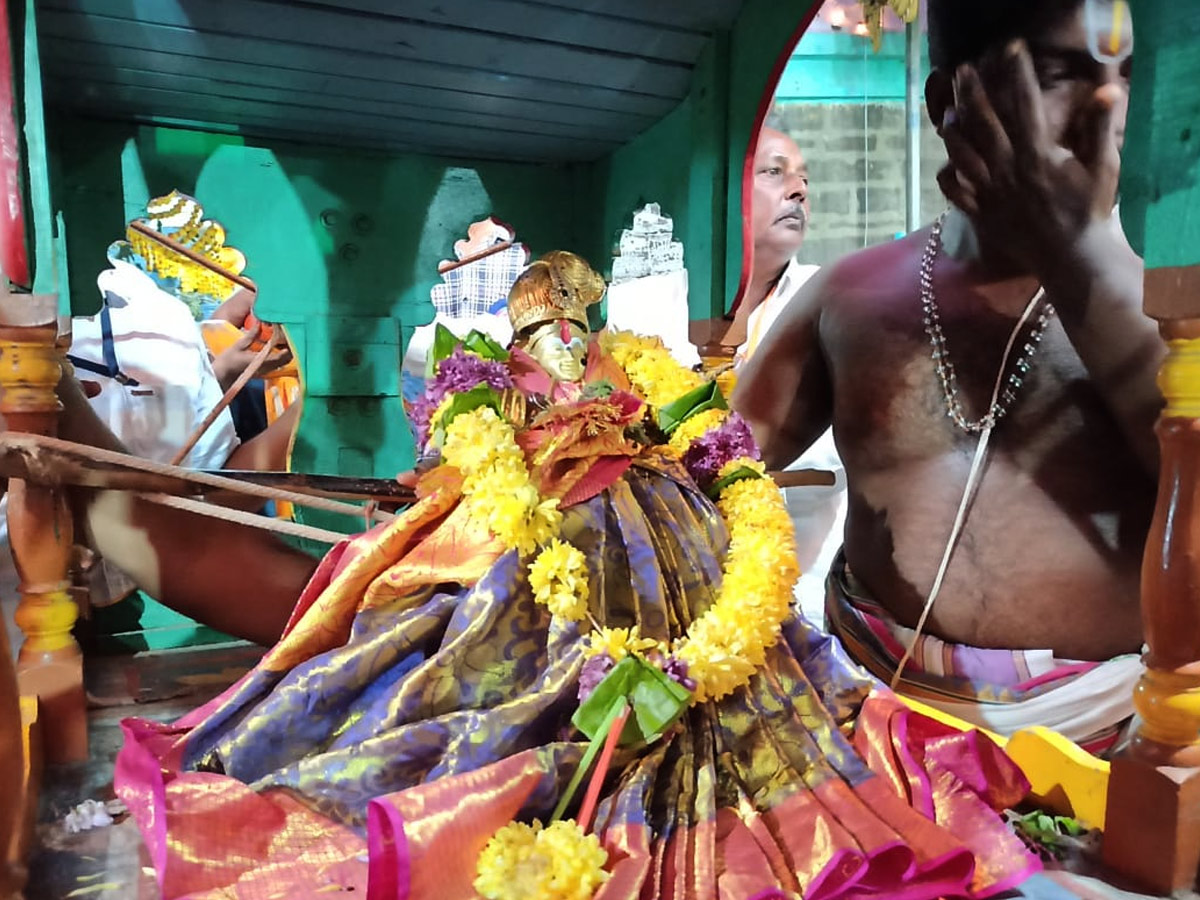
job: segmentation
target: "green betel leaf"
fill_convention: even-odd
[[[711,409],[728,409],[727,403],[715,381],[709,381],[690,391],[672,402],[661,407],[658,412],[658,423],[661,429],[669,435],[684,421],[692,416]]]
[[[434,366],[441,361],[451,355],[460,342],[459,338],[442,323],[438,323],[435,328],[435,334],[430,356]]]
[[[693,694],[653,664],[641,663],[639,674],[632,688],[633,715],[630,720],[636,723],[641,741],[648,743],[656,740],[679,719],[690,703]]]
[[[671,679],[656,666],[633,656],[627,656],[611,670],[576,711],[572,719],[573,725],[592,739],[608,720],[613,707],[625,698],[633,704],[633,713],[627,721],[620,740],[621,745],[648,743],[658,739],[682,714],[690,704],[691,692]]]
[[[599,380],[585,384],[582,393],[582,399],[607,399],[615,391],[615,387],[611,381],[607,379],[599,379]]]
[[[608,717],[609,712],[614,705],[629,694],[636,662],[632,657],[627,657],[609,671],[592,692],[580,705],[572,717],[572,723],[590,739],[594,738]]]
[[[477,330],[472,330],[462,341],[464,348],[468,351],[484,359],[503,362],[508,360],[509,354],[503,347],[489,336]]]
[[[455,394],[436,426],[443,430],[447,428],[454,418],[463,413],[469,412],[482,406],[489,406],[499,415],[503,415],[500,394],[494,389],[485,385],[480,385],[470,390]]]
[[[706,490],[709,497],[714,499],[719,497],[721,491],[726,487],[738,481],[749,479],[755,479],[764,477],[755,470],[745,466],[736,469],[725,476],[717,480]]]

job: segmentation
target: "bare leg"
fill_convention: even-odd
[[[118,491],[87,492],[84,501],[86,523],[93,545],[99,553],[129,574],[139,586],[170,608],[227,633],[264,644],[274,643],[279,637],[295,603],[317,565],[317,560],[258,529],[162,507]]]
[[[161,507],[115,491],[79,491],[79,506],[92,546],[113,563],[128,573],[142,588],[169,607],[224,632],[268,645],[278,638],[299,595],[317,565],[311,557],[256,529]],[[58,392],[64,406],[60,435],[68,440],[122,452],[125,448],[93,411],[77,381],[64,377]],[[273,440],[288,433],[288,416],[277,419]]]

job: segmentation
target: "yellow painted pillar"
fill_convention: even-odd
[[[15,797],[21,794],[24,768],[23,731],[15,670],[9,654],[9,644],[3,619],[0,616],[0,797]],[[19,854],[5,849],[15,847],[22,829],[24,813],[21,803],[4,804],[0,803],[0,900],[12,900],[19,897],[25,881],[25,868]]]
[[[87,759],[87,727],[81,651],[71,632],[79,612],[70,592],[69,568],[73,539],[73,525],[63,489],[11,479],[9,483],[8,522],[10,543],[21,584],[16,621],[25,637],[15,663],[21,693],[37,695],[42,705],[46,750],[51,761],[70,761]],[[55,391],[62,373],[56,346],[58,331],[56,302],[54,297],[7,295],[0,310],[0,409],[9,430],[52,436],[56,433],[61,405]]]
[[[1146,670],[1133,693],[1139,722],[1129,750],[1113,761],[1108,790],[1103,856],[1109,866],[1164,894],[1194,887],[1200,860],[1200,750],[1200,318],[1163,318],[1160,327],[1169,349],[1158,379],[1165,403],[1156,428],[1161,448],[1158,497],[1143,561],[1141,592],[1142,619],[1147,647]]]

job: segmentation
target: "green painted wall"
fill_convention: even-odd
[[[94,276],[105,266],[105,248],[123,235],[125,221],[142,213],[147,200],[175,188],[198,197],[209,215],[225,224],[230,242],[249,258],[246,273],[260,285],[259,310],[264,319],[285,322],[300,352],[308,398],[295,453],[295,467],[307,471],[388,477],[412,464],[412,448],[400,401],[399,366],[403,345],[413,328],[433,318],[429,297],[438,261],[448,257],[470,223],[491,213],[510,222],[535,254],[577,243],[576,175],[566,167],[461,162],[427,157],[388,158],[319,147],[277,144],[269,146],[227,135],[68,118],[53,121],[67,210],[74,310],[89,314],[99,305]]]
[[[224,134],[65,117],[51,120],[51,152],[62,174],[61,197],[66,214],[72,309],[87,314],[99,306],[94,277],[105,265],[105,250],[150,198],[176,189],[195,195],[250,260],[246,273],[258,283],[261,317],[285,323],[299,349],[308,399],[293,462],[299,470],[388,477],[412,463],[412,448],[401,410],[399,368],[402,348],[412,329],[433,317],[428,292],[436,280],[436,267],[473,221],[491,213],[511,223],[535,254],[559,247],[577,249],[605,270],[615,242],[638,205],[655,200],[675,219],[689,271],[691,317],[708,319],[730,306],[741,275],[741,173],[744,154],[769,75],[791,45],[803,9],[769,0],[749,0],[731,33],[713,39],[696,67],[690,93],[674,111],[629,144],[594,164],[548,166],[458,161],[422,156],[389,157],[321,147],[259,142]]]
[[[785,59],[800,38],[800,25],[807,22],[811,9],[819,8],[820,2],[782,3],[777,0],[747,0],[730,36],[728,98],[728,164],[727,208],[729,212],[725,219],[725,309],[730,308],[740,288],[744,268],[743,250],[742,181],[746,157],[764,95],[775,88],[773,75],[778,69],[781,76]]]
[[[607,269],[622,229],[630,226],[633,212],[648,202],[658,202],[664,214],[673,217],[675,238],[683,242],[685,262],[689,275],[689,303],[691,318],[709,318],[721,304],[724,290],[724,235],[719,223],[723,222],[726,186],[726,110],[725,65],[727,41],[722,37],[709,44],[695,69],[691,92],[679,106],[643,134],[590,167],[587,175],[596,209],[600,211],[583,251]]]
[[[1121,186],[1121,218],[1132,245],[1144,257],[1147,268],[1200,265],[1200,15],[1179,15],[1176,3],[1146,2],[1134,6],[1137,39],[1130,102],[1128,137],[1123,150]]]
[[[906,78],[906,35],[901,32],[885,32],[878,54],[872,49],[871,39],[844,32],[811,32],[804,35],[794,49],[780,78],[775,94],[776,103],[831,103],[904,101]],[[927,48],[922,41],[923,55],[927,58]]]
[[[63,220],[57,209],[56,160],[47,150],[47,143],[36,13],[34,0],[7,3],[15,92],[22,143],[20,151],[26,166],[27,179],[22,187],[27,248],[32,283],[20,285],[40,294],[56,294],[59,299],[60,313],[65,314],[69,311],[66,283],[66,255]]]
[[[695,70],[689,96],[661,122],[593,167],[592,191],[602,215],[602,231],[592,237],[593,257],[609,256],[613,242],[639,204],[655,199],[675,221],[675,235],[684,242],[685,262],[689,272],[689,310],[693,320],[718,316],[731,306],[742,277],[742,168],[760,104],[773,90],[771,75],[794,45],[808,6],[764,0],[748,0],[730,33],[718,36],[706,49]]]

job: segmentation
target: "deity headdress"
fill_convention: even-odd
[[[605,290],[605,280],[578,255],[565,251],[553,251],[532,263],[518,278],[509,293],[508,310],[514,333],[519,334],[534,326],[562,320],[575,322],[586,329],[588,325],[587,308],[601,299]]]

